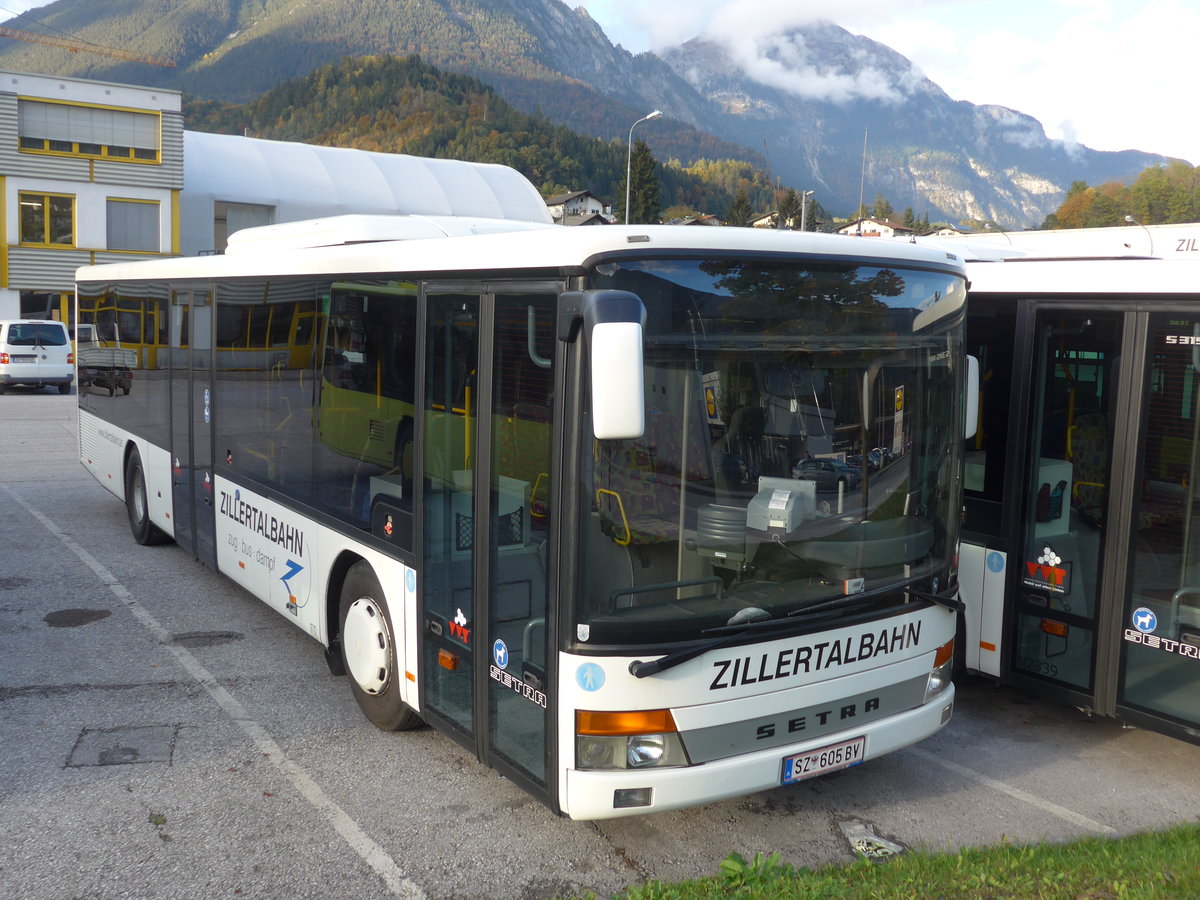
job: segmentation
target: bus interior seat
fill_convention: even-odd
[[[1072,490],[1072,504],[1083,520],[1097,527],[1103,523],[1109,448],[1106,417],[1098,413],[1088,413],[1077,418],[1067,431],[1067,459],[1072,462],[1074,469],[1074,484]]]

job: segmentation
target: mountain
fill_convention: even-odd
[[[931,209],[933,218],[971,219],[1036,226],[1059,205],[1072,181],[1100,182],[1132,178],[1148,167],[1169,161],[1163,156],[1136,151],[1102,152],[1049,139],[1037,119],[1004,107],[954,101],[901,55],[883,45],[830,24],[817,24],[774,36],[735,58],[717,43],[695,40],[664,54],[664,59],[710,103],[712,113],[702,127],[744,144],[770,135],[772,169],[789,182],[816,189],[818,197],[832,195],[856,207],[860,189],[868,206],[881,193],[896,208]]]
[[[520,170],[547,196],[571,191],[573,185],[584,183],[600,198],[615,198],[621,191],[626,168],[626,148],[622,142],[598,140],[549,121],[544,115],[518,112],[490,87],[472,76],[444,72],[414,57],[350,56],[278,85],[246,103],[185,99],[183,112],[189,129],[376,151],[504,164]],[[660,173],[667,205],[684,204],[694,209],[724,209],[733,199],[718,179],[665,166]],[[773,192],[765,179],[758,179],[759,197],[770,197]]]
[[[952,100],[899,53],[831,24],[813,25],[732,48],[698,39],[659,55],[633,54],[612,44],[583,9],[573,10],[558,0],[152,0],[58,0],[34,13],[47,27],[97,44],[175,58],[178,68],[168,69],[12,41],[0,49],[0,67],[176,88],[198,98],[245,102],[280,83],[352,54],[415,54],[442,69],[471,74],[492,85],[513,105],[597,138],[627,140],[629,125],[653,108],[662,109],[667,117],[637,131],[660,160],[739,159],[770,167],[786,186],[813,190],[824,207],[846,214],[858,207],[861,182],[868,205],[880,193],[898,210],[907,206],[935,220],[985,219],[1007,226],[1038,224],[1059,205],[1072,181],[1127,180],[1167,158],[1137,151],[1101,152],[1049,140],[1039,122],[1014,110]],[[10,27],[32,29],[27,19],[16,19]]]

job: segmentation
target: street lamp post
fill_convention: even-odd
[[[1127,223],[1137,225],[1145,231],[1149,239],[1150,255],[1152,257],[1154,253],[1153,244],[1153,235],[1144,224],[1131,215],[1125,215],[1123,220]]]
[[[631,193],[631,171],[632,149],[632,137],[633,131],[637,124],[662,117],[663,113],[656,109],[649,114],[634,122],[629,131],[629,136],[627,144],[627,186],[625,210],[625,225],[629,224]]]
[[[1007,242],[1011,247],[1013,244],[1011,237],[1005,230],[999,227],[996,223],[990,221],[986,221],[982,224],[984,229],[994,231],[999,233],[1006,237]]]
[[[807,199],[815,192],[811,190],[806,190],[801,192],[800,196],[801,202],[801,212],[800,229],[802,232],[806,230],[806,219]]]

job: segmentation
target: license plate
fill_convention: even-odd
[[[828,772],[856,765],[862,762],[864,758],[866,737],[862,736],[847,741],[787,757],[783,761],[782,785],[813,777]]]

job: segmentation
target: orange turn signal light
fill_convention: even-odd
[[[438,655],[438,661],[440,666],[449,671],[455,671],[459,667],[460,659],[457,655],[444,649],[440,649]]]
[[[676,732],[677,728],[669,709],[626,711],[596,711],[576,710],[576,733],[583,735],[610,736],[667,733]]]
[[[934,668],[938,668],[952,659],[954,652],[954,641],[953,639],[948,642],[937,649],[934,664]]]

